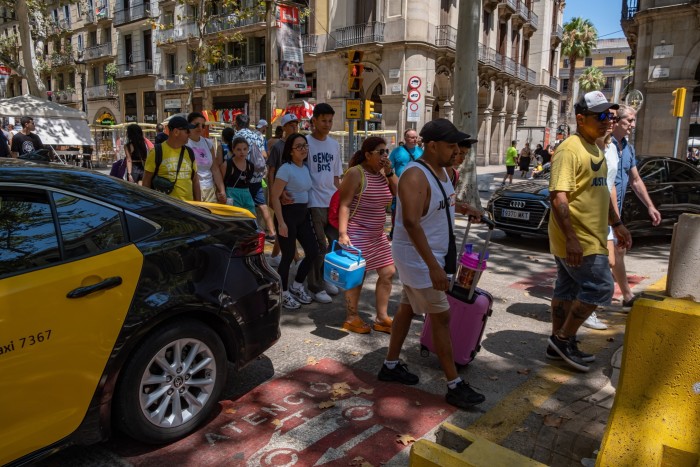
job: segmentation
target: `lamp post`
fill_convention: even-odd
[[[81,95],[81,101],[82,111],[87,114],[86,100],[85,85],[85,77],[87,66],[86,62],[84,60],[82,51],[80,51],[77,58],[74,62],[76,71],[80,75]]]

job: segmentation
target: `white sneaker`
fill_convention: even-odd
[[[583,326],[593,329],[598,330],[604,330],[609,327],[604,323],[599,320],[595,312],[594,312],[584,321]]]
[[[289,286],[289,291],[299,303],[304,304],[311,304],[312,300],[311,296],[304,290],[303,286],[299,287],[300,288],[295,288],[293,284]]]
[[[281,261],[281,255],[279,255],[272,257],[272,256],[268,258],[268,263],[271,267],[275,268],[279,267],[279,265]]]
[[[313,299],[317,302],[325,304],[331,303],[332,299],[325,290],[323,290],[319,292],[314,294],[312,292]]]
[[[300,303],[291,295],[289,291],[284,291],[282,294],[282,304],[285,309],[293,310],[301,307]]]
[[[325,292],[326,292],[331,295],[338,295],[339,293],[339,288],[333,284],[328,282],[325,282]]]

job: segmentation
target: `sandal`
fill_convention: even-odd
[[[380,321],[376,320],[373,324],[373,328],[375,331],[382,332],[390,334],[393,321],[392,318],[387,318],[385,319]]]
[[[343,324],[343,329],[356,333],[361,334],[366,334],[371,332],[371,327],[360,318],[356,316],[351,320],[346,320]]]

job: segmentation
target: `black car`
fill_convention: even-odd
[[[0,464],[28,463],[64,445],[93,443],[107,438],[113,426],[143,442],[162,443],[181,438],[205,421],[217,406],[226,378],[229,361],[236,370],[262,354],[280,338],[280,278],[266,263],[263,252],[265,238],[250,214],[226,205],[189,204],[145,188],[83,169],[15,160],[0,160],[0,415]]]
[[[639,159],[637,167],[640,177],[644,182],[649,195],[662,217],[660,226],[653,227],[646,208],[629,186],[625,198],[622,211],[622,220],[634,236],[653,235],[670,235],[680,213],[700,213],[700,170],[694,165],[682,160],[663,157],[648,157]],[[525,234],[539,236],[548,236],[548,226],[550,211],[548,180],[543,179],[518,183],[497,190],[489,200],[487,209],[491,214],[498,228],[510,235],[518,235]]]

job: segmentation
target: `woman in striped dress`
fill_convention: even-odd
[[[376,318],[372,327],[376,331],[390,333],[392,320],[387,313],[392,281],[395,270],[389,242],[384,229],[386,218],[386,208],[396,191],[398,180],[392,169],[385,140],[379,137],[370,137],[365,140],[360,150],[354,154],[350,162],[350,167],[344,176],[340,188],[339,219],[339,244],[344,245],[351,245],[361,250],[363,257],[366,261],[366,271],[375,270],[379,273],[375,291],[376,301]],[[346,310],[346,319],[342,328],[357,333],[369,333],[372,328],[358,316],[358,303],[362,285],[345,292]]]

